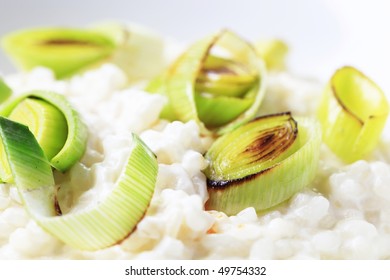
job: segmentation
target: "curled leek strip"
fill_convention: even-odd
[[[0,134],[4,148],[17,189],[28,212],[42,228],[67,244],[76,248],[86,250],[97,250],[118,243],[129,235],[146,212],[153,193],[157,175],[157,162],[155,156],[143,142],[133,133],[132,151],[115,187],[106,199],[94,208],[80,212],[59,216],[59,209],[56,200],[56,189],[51,167],[42,150],[33,135],[26,126],[4,118],[0,116]]]
[[[346,162],[352,162],[360,159],[367,155],[374,149],[378,142],[389,113],[389,104],[382,90],[372,81],[362,73],[352,67],[343,67],[335,72],[324,91],[318,111],[318,117],[322,126],[324,142],[328,145],[333,152]]]
[[[23,69],[28,70],[38,66],[44,66],[53,70],[57,78],[65,78],[83,69],[108,58],[115,49],[115,44],[111,39],[97,32],[88,30],[64,28],[39,28],[19,31],[9,34],[3,38],[2,45],[5,50],[15,62],[19,66]]]
[[[0,103],[4,102],[6,100],[11,96],[12,92],[12,91],[4,81],[0,78]]]
[[[209,165],[205,172],[207,179],[209,198],[206,204],[206,209],[222,211],[230,215],[235,214],[247,207],[253,207],[258,211],[270,208],[288,199],[295,193],[301,190],[311,182],[315,175],[319,158],[319,149],[321,141],[321,132],[319,124],[313,120],[307,119],[298,119],[297,123],[288,112],[278,114],[259,117],[241,126],[217,139],[206,154]]]
[[[213,133],[222,134],[248,121],[255,116],[265,93],[265,80],[266,72],[264,62],[257,55],[251,45],[230,31],[225,30],[216,35],[208,37],[192,45],[185,53],[181,55],[167,71],[149,86],[147,90],[164,94],[170,99],[163,116],[173,117],[182,121],[194,120],[200,125],[202,133],[208,134]]]
[[[84,153],[86,147],[87,133],[87,128],[81,120],[78,114],[69,103],[64,96],[52,92],[42,91],[33,91],[18,97],[3,104],[0,109],[0,116],[9,117],[26,125],[31,129],[40,144],[43,148],[53,167],[60,171],[65,171],[80,159]],[[4,156],[2,160],[4,163]]]

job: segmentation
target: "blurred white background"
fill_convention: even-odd
[[[389,94],[390,86],[389,68],[390,64],[390,13],[389,2],[385,0],[243,0],[236,1],[228,0],[166,0],[162,1],[142,0],[112,0],[108,1],[90,0],[69,0],[65,1],[43,0],[26,1],[22,0],[0,0],[1,13],[0,36],[17,29],[40,26],[83,26],[95,22],[114,19],[132,22],[147,26],[161,34],[186,42],[190,42],[224,27],[230,28],[249,40],[274,37],[282,38],[289,43],[291,50],[288,63],[290,70],[299,75],[313,77],[326,82],[335,69],[346,64],[355,66],[373,79]],[[2,51],[0,51],[0,72],[7,73],[15,70]]]

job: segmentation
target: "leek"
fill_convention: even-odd
[[[129,81],[134,81],[148,79],[157,75],[163,70],[165,65],[164,50],[164,40],[158,35],[144,27],[133,24],[110,22],[104,22],[92,25],[91,30],[95,31],[111,39],[115,44],[115,50],[109,58],[108,62],[112,63],[121,68],[127,75]]]
[[[0,103],[4,102],[6,100],[11,96],[12,92],[12,91],[4,81],[0,78]]]
[[[0,116],[0,135],[4,149],[17,189],[26,209],[32,217],[42,228],[67,244],[76,248],[84,250],[95,250],[104,248],[118,243],[129,235],[146,212],[153,193],[157,175],[157,161],[155,156],[143,142],[133,133],[132,151],[115,187],[105,200],[94,208],[70,214],[60,215],[60,210],[56,198],[56,188],[50,164],[34,136],[26,126]]]
[[[282,71],[286,69],[286,57],[288,53],[288,47],[286,43],[281,40],[275,39],[270,40],[261,40],[255,43],[254,45],[257,52],[264,60],[266,64],[267,69],[275,71]]]
[[[113,63],[124,71],[130,81],[134,81],[151,78],[159,73],[164,68],[164,42],[160,37],[146,29],[135,25],[108,22],[93,25],[90,29],[64,28],[35,28],[13,32],[5,36],[2,41],[2,45],[5,51],[19,68],[29,70],[37,66],[43,66],[51,69],[59,79],[67,78],[73,75],[105,63]]]
[[[230,215],[235,214],[247,207],[253,207],[258,211],[264,210],[279,204],[307,186],[314,179],[319,158],[319,149],[321,141],[321,132],[319,124],[315,120],[307,119],[293,119],[289,112],[259,117],[218,138],[207,152],[205,156],[209,164],[204,172],[206,176],[209,194],[209,199],[206,204],[206,209],[222,211]]]
[[[87,128],[81,120],[78,114],[69,103],[64,96],[52,92],[42,91],[34,91],[19,96],[4,103],[0,108],[0,116],[9,117],[26,125],[32,130],[49,159],[52,166],[60,171],[66,171],[81,158],[84,153],[86,147],[87,133]],[[3,167],[5,160],[3,154],[2,156]]]
[[[61,151],[64,145],[67,137],[68,132],[66,120],[62,112],[52,105],[43,100],[29,97],[31,98],[26,98],[16,106],[9,116],[9,119],[27,125],[34,135],[42,148],[47,158],[50,160]]]
[[[160,117],[167,117],[171,120],[176,119],[183,121],[195,120],[201,128],[201,132],[205,134],[222,134],[235,128],[248,121],[256,115],[264,95],[265,89],[266,70],[263,60],[257,55],[252,46],[232,32],[225,30],[216,35],[208,37],[195,43],[175,61],[167,71],[150,83],[146,89],[151,92],[159,93],[168,96],[169,102]]]
[[[378,142],[389,113],[389,104],[382,90],[372,81],[362,73],[353,67],[343,67],[334,73],[324,91],[318,110],[318,117],[322,126],[324,142],[328,145],[333,152],[343,160],[348,163],[364,158],[374,149]]]

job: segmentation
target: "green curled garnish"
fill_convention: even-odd
[[[73,213],[62,213],[56,197],[57,188],[55,184],[51,166],[44,153],[34,136],[26,126],[0,116],[0,137],[9,166],[21,199],[27,211],[39,226],[68,245],[83,250],[98,250],[119,243],[132,232],[139,221],[144,215],[150,203],[153,193],[157,176],[157,161],[155,156],[143,142],[133,133],[132,138],[132,150],[115,186],[105,199],[96,206],[92,208]]]
[[[266,74],[264,62],[258,56],[251,45],[230,31],[225,30],[216,35],[208,37],[194,44],[176,60],[166,72],[151,82],[147,88],[148,91],[164,94],[168,97],[169,103],[163,111],[161,118],[176,119],[183,121],[195,120],[200,125],[202,133],[208,134],[213,133],[222,134],[246,122],[255,116],[265,93],[265,79]]]
[[[207,177],[209,197],[206,205],[206,209],[222,211],[230,215],[235,214],[247,207],[253,207],[258,211],[270,208],[286,200],[309,184],[315,176],[319,155],[319,148],[321,141],[321,131],[319,125],[314,120],[306,119],[294,120],[289,112],[259,117],[218,138],[213,144],[205,156],[209,163],[208,168],[204,171]]]
[[[331,150],[343,160],[349,163],[363,158],[369,154],[377,145],[389,113],[389,104],[382,90],[372,81],[362,73],[352,67],[343,67],[334,73],[324,91],[318,111],[318,117],[322,126],[324,142],[329,146]]]

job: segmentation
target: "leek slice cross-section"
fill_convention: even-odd
[[[142,141],[139,137],[133,134],[132,151],[115,187],[105,200],[92,209],[70,214],[58,215],[59,210],[56,200],[56,189],[51,167],[36,139],[27,127],[0,116],[0,135],[13,177],[20,196],[28,212],[42,228],[67,244],[79,249],[88,250],[96,250],[116,244],[128,236],[133,230],[146,211],[154,191],[158,168],[156,157]]]
[[[319,124],[315,120],[305,119],[293,119],[290,113],[281,113],[256,118],[248,123],[239,127],[216,140],[206,154],[209,165],[205,172],[207,179],[209,198],[206,205],[206,209],[222,211],[230,215],[235,214],[247,207],[253,207],[258,211],[264,210],[274,206],[286,200],[309,184],[315,176],[319,157],[319,149],[321,141],[321,132]]]
[[[4,103],[0,108],[0,116],[8,117],[29,126],[49,159],[52,166],[60,171],[66,171],[81,158],[84,153],[86,147],[87,133],[87,128],[80,118],[79,114],[77,113],[63,95],[58,94],[46,91],[33,91],[17,97]]]
[[[331,150],[343,160],[348,163],[364,158],[374,149],[378,142],[389,113],[389,104],[382,90],[372,81],[362,73],[352,67],[343,67],[335,72],[324,91],[318,111],[318,117],[322,126],[324,142],[329,146]]]

